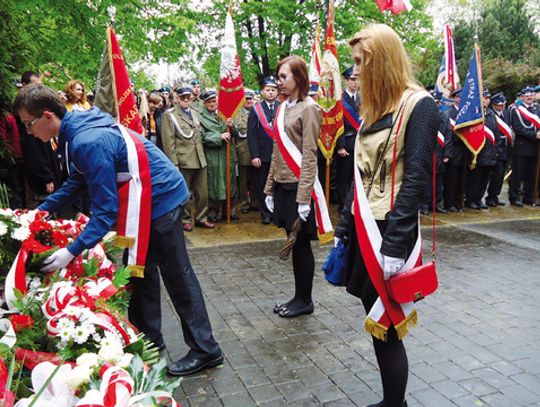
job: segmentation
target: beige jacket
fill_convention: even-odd
[[[234,121],[234,125],[238,131],[238,136],[235,140],[236,152],[238,161],[238,165],[245,166],[251,166],[251,157],[247,139],[247,130],[248,122],[249,110],[242,108],[235,117]]]
[[[268,195],[272,195],[276,183],[294,183],[298,182],[298,189],[296,199],[296,203],[309,204],[311,201],[311,196],[315,179],[317,174],[317,141],[321,130],[322,114],[318,105],[310,96],[292,106],[288,106],[282,103],[281,109],[286,109],[284,122],[285,132],[292,141],[302,153],[302,161],[300,179],[296,178],[294,174],[285,161],[275,140],[269,173],[264,191]]]
[[[392,183],[392,169],[394,150],[398,128],[399,117],[394,113],[392,119],[393,127],[383,129],[377,132],[371,133],[367,130],[366,134],[362,133],[356,140],[355,149],[355,163],[362,174],[364,188],[367,194],[372,178],[373,182],[368,196],[368,200],[374,216],[375,220],[384,220],[386,215],[391,209]],[[405,136],[408,122],[412,112],[419,100],[430,95],[425,91],[419,91],[405,90],[396,113],[402,108],[403,116],[397,137],[396,154],[396,162],[394,192],[394,200],[401,187],[404,174]],[[382,153],[382,162],[373,178],[373,172],[376,168],[376,164]],[[386,150],[383,151],[390,131],[392,131]],[[350,209],[354,213],[353,208]]]
[[[163,116],[162,131],[162,137],[164,152],[168,157],[178,168],[185,169],[198,169],[207,167],[207,163],[201,138],[200,121],[199,113],[195,109],[190,109],[192,116],[192,120],[180,107],[174,107],[166,111]]]

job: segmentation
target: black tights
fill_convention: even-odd
[[[314,271],[314,258],[311,246],[310,237],[300,232],[292,250],[292,258],[295,282],[295,293],[294,297],[290,303],[298,304],[298,306],[306,306],[312,302],[312,290]]]
[[[385,342],[373,337],[373,343],[377,360],[379,367],[381,376],[383,391],[383,401],[375,406],[386,407],[402,407],[404,404],[405,394],[408,377],[408,361],[406,351],[402,340],[398,339],[395,329],[391,327],[388,332],[387,338],[387,342]]]

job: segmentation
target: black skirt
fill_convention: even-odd
[[[296,200],[297,191],[298,187],[298,183],[277,183],[274,187],[274,202],[273,223],[280,228],[284,228],[287,232],[291,230],[294,222],[298,217],[298,204]],[[311,240],[317,240],[318,238],[315,217],[314,204],[312,200],[310,205],[311,209],[310,213],[302,228],[301,233],[308,235]]]

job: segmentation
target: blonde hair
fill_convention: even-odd
[[[406,89],[422,89],[413,78],[411,63],[400,39],[393,29],[383,24],[375,24],[368,26],[355,35],[348,43],[353,48],[359,45],[361,54],[361,59],[359,67],[359,90],[361,97],[360,115],[364,121],[364,129],[368,127],[387,114],[396,110],[402,95]]]

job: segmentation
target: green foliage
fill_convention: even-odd
[[[126,267],[122,267],[115,272],[113,278],[113,284],[116,288],[120,288],[123,287],[129,283],[129,279],[131,278],[131,271]]]
[[[518,63],[513,63],[504,59],[495,59],[484,62],[483,66],[484,73],[484,86],[492,90],[503,91],[508,98],[512,99],[516,93],[526,85],[537,83],[540,77],[540,65],[532,66],[528,64]]]

